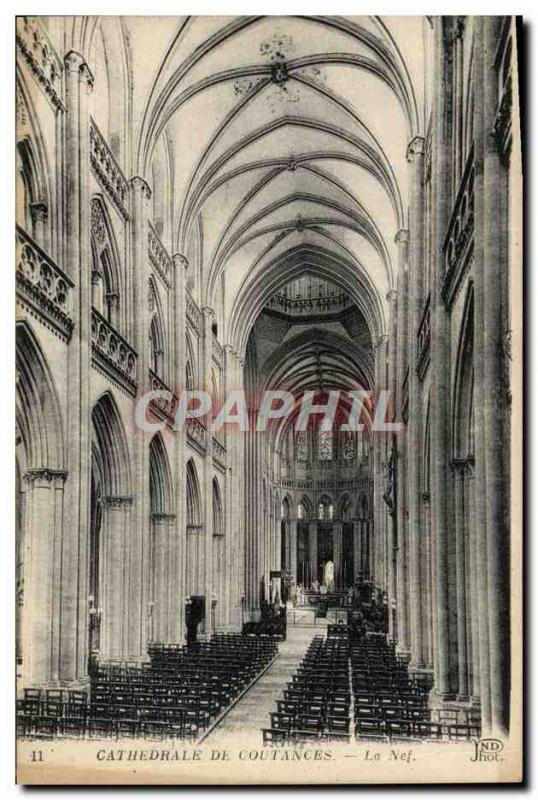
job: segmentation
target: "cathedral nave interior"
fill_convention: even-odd
[[[218,673],[225,690],[185,705],[178,735],[200,730],[298,635],[293,620],[310,625],[299,656],[353,682],[330,700],[336,735],[391,735],[389,720],[363,730],[338,721],[365,688],[358,678],[378,669],[409,698],[404,735],[472,737],[477,729],[507,733],[510,717],[510,443],[518,429],[512,403],[512,339],[521,238],[517,197],[520,175],[515,21],[509,17],[65,17],[17,19],[17,389],[16,430],[17,536],[17,669],[23,734],[45,717],[53,732],[79,730],[77,714],[101,684],[123,675],[180,669],[192,674],[233,657],[236,671]],[[244,391],[250,418],[267,390],[287,391],[298,401],[292,412],[261,431],[212,428],[215,411],[233,391]],[[172,394],[199,388],[211,393],[213,408],[175,431],[171,403],[155,399],[147,410],[156,432],[138,430],[134,406],[148,390]],[[399,432],[374,430],[372,404],[363,405],[360,431],[342,429],[356,391],[388,394],[387,421],[400,424]],[[296,427],[302,397],[323,405],[332,390],[343,394],[331,426],[314,413],[303,431]],[[278,739],[283,709],[268,735]],[[414,695],[420,694],[423,711],[413,717]]]

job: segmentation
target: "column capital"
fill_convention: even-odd
[[[176,519],[176,515],[171,513],[152,513],[151,516],[152,520],[155,522],[172,521]]]
[[[213,317],[215,316],[215,312],[213,308],[207,305],[204,305],[201,310],[205,318],[206,317]]]
[[[132,188],[135,192],[140,192],[146,200],[150,199],[152,194],[151,190],[147,182],[141,176],[135,175],[130,179],[130,183]]]
[[[407,229],[401,228],[396,234],[394,240],[396,244],[404,243],[408,243],[409,237],[409,233]]]
[[[93,88],[94,81],[94,77],[87,63],[82,55],[74,50],[70,50],[64,58],[64,65],[67,73],[76,74],[78,73],[80,78],[89,88]]]
[[[407,161],[413,161],[414,157],[418,155],[422,156],[424,153],[424,137],[420,136],[415,136],[409,143],[406,152],[406,157]]]
[[[178,270],[182,267],[187,271],[189,264],[188,260],[186,256],[180,253],[172,254],[172,259],[174,267]]]
[[[396,301],[398,294],[397,290],[396,289],[392,289],[387,292],[386,299],[389,303]]]
[[[132,506],[133,498],[130,496],[118,496],[114,495],[103,498],[103,503],[106,507],[113,508],[124,508]]]
[[[40,482],[48,484],[58,481],[64,483],[68,475],[67,471],[58,469],[44,468],[29,469],[24,475],[24,479],[31,483]]]

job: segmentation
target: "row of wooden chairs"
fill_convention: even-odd
[[[276,644],[268,639],[261,640],[235,635],[218,635],[198,648],[152,645],[149,650],[150,664],[106,662],[92,664],[90,695],[59,690],[27,689],[17,706],[17,735],[32,738],[78,737],[101,738],[196,738],[211,722],[275,656]]]
[[[300,665],[284,691],[282,699],[277,700],[277,710],[270,713],[270,727],[262,729],[264,744],[336,740],[349,741],[350,725],[349,645],[346,637],[333,636],[326,639],[317,635],[310,644]]]

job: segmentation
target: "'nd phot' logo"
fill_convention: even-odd
[[[475,754],[469,759],[473,762],[498,762],[503,760],[500,755],[504,747],[504,744],[501,740],[493,738],[486,738],[475,741]]]

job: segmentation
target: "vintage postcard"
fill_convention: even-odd
[[[319,784],[517,782],[522,780],[522,171],[518,61],[519,21],[512,16],[18,16],[16,27],[16,568],[17,780],[23,784]]]

